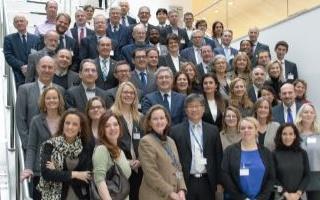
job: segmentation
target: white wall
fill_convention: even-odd
[[[270,27],[268,27],[260,32],[259,40],[263,43],[269,44],[270,49],[273,58],[275,58],[274,47],[277,41],[284,40],[288,42],[289,46],[289,50],[286,58],[296,63],[298,68],[299,77],[306,80],[308,84],[308,91],[307,95],[308,99],[312,101],[319,112],[320,110],[320,49],[319,51],[320,43],[320,28],[319,24],[320,14],[320,7],[317,8],[284,21]],[[239,43],[241,39],[233,43],[233,47],[239,48]]]

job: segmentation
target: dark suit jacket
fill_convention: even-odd
[[[78,35],[79,34],[78,31],[78,27],[75,25],[74,27],[70,29],[73,39],[77,42],[78,46],[79,49],[80,47]],[[92,30],[88,28],[84,28],[86,29],[86,37],[88,37],[96,34],[95,33],[93,30]],[[81,41],[80,42],[81,44]]]
[[[272,108],[272,120],[278,122],[278,123],[283,124],[285,123],[284,108],[283,103],[281,103],[277,105]],[[296,112],[298,112],[298,111],[302,105],[303,104],[301,104],[297,102],[296,103]]]
[[[118,82],[115,78],[113,74],[115,65],[116,65],[116,61],[115,61],[111,59],[110,60],[109,64],[110,62],[109,69],[107,79],[108,80],[104,81],[103,76],[103,74],[101,69],[100,60],[98,56],[95,60],[96,66],[97,66],[98,78],[96,81],[96,86],[102,89],[106,90],[112,88],[116,86]]]
[[[215,56],[216,55],[222,55],[226,56],[223,48],[222,47],[218,47],[214,49]],[[238,52],[238,50],[234,48],[230,47],[231,51],[231,55],[236,56]]]
[[[40,96],[40,92],[38,82],[36,81],[37,82],[28,83],[21,85],[18,90],[16,103],[16,107],[15,114],[16,124],[21,140],[24,149],[26,149],[26,147],[28,143],[28,134],[30,123],[33,117],[38,114],[40,112],[38,104],[38,100]],[[64,89],[61,87],[55,84],[53,84],[53,86],[57,87],[61,93],[63,96],[64,94]]]
[[[216,120],[213,119],[211,111],[209,107],[208,101],[206,99],[205,101],[205,111],[202,118],[203,121],[214,125],[219,129],[219,133],[222,128],[222,121],[223,115],[222,117],[223,113],[221,111],[222,108],[219,108],[218,104],[217,107],[217,115]]]
[[[217,127],[205,122],[202,122],[203,140],[203,155],[207,160],[206,168],[208,175],[209,180],[212,191],[216,191],[216,186],[220,181],[220,176],[222,156],[223,152],[222,151],[222,147],[218,129]],[[188,190],[189,188],[189,184],[192,156],[191,141],[189,127],[189,121],[185,121],[171,128],[170,137],[174,138],[178,151],[184,177]]]
[[[287,60],[285,60],[285,77],[287,81],[292,82],[298,78],[298,76],[297,65],[294,63]]]
[[[22,65],[28,64],[28,57],[31,52],[31,49],[37,50],[40,39],[38,36],[28,33],[27,34],[27,49],[25,50],[21,48],[23,44],[22,43],[19,33],[14,33],[4,37],[4,39],[3,50],[6,62],[10,65],[13,70],[15,76],[15,80],[17,85],[18,86],[24,83],[25,81],[25,77],[21,71],[21,69],[20,69]]]
[[[181,39],[180,46],[180,50],[181,50],[188,47],[190,41],[189,40],[187,33],[185,29],[178,28],[178,35]],[[172,33],[172,26],[170,25],[166,26],[165,28],[161,29],[160,36],[161,37],[160,40],[162,44],[163,44],[167,43],[165,42],[168,34],[171,33]]]
[[[97,42],[97,37],[94,33],[94,35],[92,35],[82,39],[81,42],[79,52],[79,59],[82,60],[86,58],[94,59],[98,57]]]
[[[198,74],[199,80],[202,80],[202,77],[206,74],[203,68],[204,68],[203,65],[203,63],[199,63],[201,64],[196,65],[197,72]],[[210,67],[208,66],[209,67],[208,72],[210,72]]]
[[[131,77],[130,82],[132,82],[136,87],[136,88],[140,89],[143,93],[143,95],[150,93],[156,90],[157,89],[156,82],[154,74],[147,72],[147,86],[144,88],[141,81],[140,76],[137,72],[135,70],[131,72]]]
[[[148,22],[146,36],[145,42],[148,43],[149,43],[149,39],[150,31],[151,29],[157,27],[153,25],[149,23]],[[132,35],[133,31],[133,27],[134,28],[136,24],[133,24],[128,27],[129,29],[129,34],[131,43],[134,43],[135,42]]]
[[[168,66],[172,71],[174,75],[175,73],[176,75],[177,71],[175,67],[171,57],[169,53],[167,55],[161,56],[159,58],[159,62],[158,66]],[[180,56],[179,57],[179,67],[180,69],[183,62],[187,62],[187,60]]]
[[[68,71],[68,72],[66,76],[67,76],[67,88],[64,89],[67,89],[73,86],[79,85],[81,82],[80,77],[79,79],[79,74],[73,71],[69,70]],[[58,86],[59,84],[59,83],[54,81],[53,79],[53,82],[57,84]],[[62,87],[63,87],[63,85],[59,85]]]
[[[184,102],[185,96],[179,93],[172,91],[171,92],[171,109],[169,113],[171,114],[172,124],[176,124],[181,123],[185,116],[184,111]],[[144,98],[142,100],[142,111],[144,114],[148,111],[150,107],[157,104],[164,105],[163,99],[161,94],[160,91],[155,91],[144,96]]]
[[[252,57],[252,67],[253,65],[252,69],[253,68],[256,66],[258,59],[258,53],[263,50],[265,50],[269,52],[270,54],[269,46],[265,44],[258,42],[257,42],[255,50]]]
[[[187,60],[191,62],[195,65],[197,65],[195,52],[194,51],[194,47],[189,47],[184,49],[180,52],[180,56]]]
[[[86,95],[85,90],[82,84],[78,85],[80,86],[76,86],[69,88],[66,92],[65,96],[66,106],[68,108],[77,108],[79,111],[84,112],[88,101]],[[106,95],[105,91],[97,87],[96,88],[96,96],[98,96],[104,99],[106,103],[107,108],[111,108],[110,107],[112,103],[111,99]]]
[[[126,60],[130,65],[132,71],[133,69],[134,71],[134,66],[132,62],[132,55],[135,49],[139,48],[146,49],[150,47],[151,47],[150,44],[147,43],[142,45],[138,45],[134,43],[135,44],[129,44],[125,46],[121,49],[121,53],[122,59]]]
[[[250,99],[252,102],[256,102],[258,98],[258,95],[257,97],[254,89],[254,86],[251,84],[250,84],[247,90],[248,95]]]
[[[202,45],[210,45],[213,51],[216,47],[216,46],[215,42],[211,39],[205,36],[203,40]],[[188,47],[192,47],[193,46],[193,42],[190,40],[188,46]]]
[[[127,15],[126,17],[130,26],[131,25],[137,24],[137,23],[136,19],[132,17]],[[121,19],[122,21],[122,18]]]
[[[119,28],[120,29],[116,32],[111,31],[113,30],[113,29],[112,25],[109,24],[106,31],[107,31],[106,35],[112,40],[112,45],[114,53],[115,54],[111,57],[115,60],[121,60],[121,50],[125,45],[129,44],[131,40],[130,41],[131,36],[129,34],[129,30],[127,27],[123,26],[120,23]]]

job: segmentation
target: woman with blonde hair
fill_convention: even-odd
[[[275,90],[277,95],[280,93],[280,88],[284,81],[282,76],[283,72],[282,66],[280,62],[276,60],[268,64],[266,67],[269,79],[267,80],[266,80],[265,84],[270,86]]]
[[[251,116],[253,109],[253,104],[249,97],[247,93],[245,80],[241,78],[235,78],[235,79],[231,81],[230,88],[230,94],[229,105],[232,106],[236,107],[238,108],[240,112],[242,117]]]
[[[129,180],[130,184],[130,200],[137,200],[138,198],[139,189],[142,179],[142,172],[138,154],[138,146],[140,139],[143,135],[141,124],[141,120],[143,116],[138,110],[138,102],[139,102],[137,90],[135,86],[130,82],[122,82],[118,88],[116,95],[115,101],[111,109],[114,114],[118,117],[122,127],[122,135],[119,139],[119,147],[123,150],[126,157],[129,160],[131,169],[132,169],[131,175]]]
[[[252,82],[251,77],[251,62],[249,58],[246,53],[242,52],[239,52],[234,58],[232,63],[233,67],[233,71],[231,73],[231,80],[238,77],[243,79],[246,81],[246,85],[250,84]]]
[[[308,200],[320,200],[320,137],[319,130],[320,132],[319,124],[317,118],[317,114],[314,106],[310,103],[304,103],[298,111],[295,123],[300,133],[302,140],[301,147],[306,151],[308,155],[311,174],[310,175],[310,182],[306,190],[307,194]]]

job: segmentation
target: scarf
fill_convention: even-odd
[[[44,151],[44,146],[49,145],[53,146],[53,149],[51,153],[51,160],[54,164],[55,168],[55,170],[62,171],[63,171],[63,167],[65,158],[76,159],[82,151],[83,148],[81,140],[78,136],[75,141],[76,142],[71,143],[67,143],[63,136],[59,136],[50,139],[43,143],[40,151],[40,155],[43,155]],[[54,200],[61,199],[62,183],[62,182],[49,181],[45,180],[41,175],[40,180],[37,189],[41,192],[43,200]]]

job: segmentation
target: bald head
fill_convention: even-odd
[[[253,28],[249,28],[248,35],[251,42],[256,43],[258,39],[259,35],[259,31],[258,27],[251,27]]]
[[[43,83],[43,84],[48,85],[52,82],[55,71],[57,66],[55,60],[49,56],[43,56],[39,61],[36,67],[36,68],[38,75],[38,80]]]
[[[282,85],[280,89],[280,98],[285,105],[289,107],[295,102],[296,95],[294,89],[294,85],[290,83],[286,83]]]

